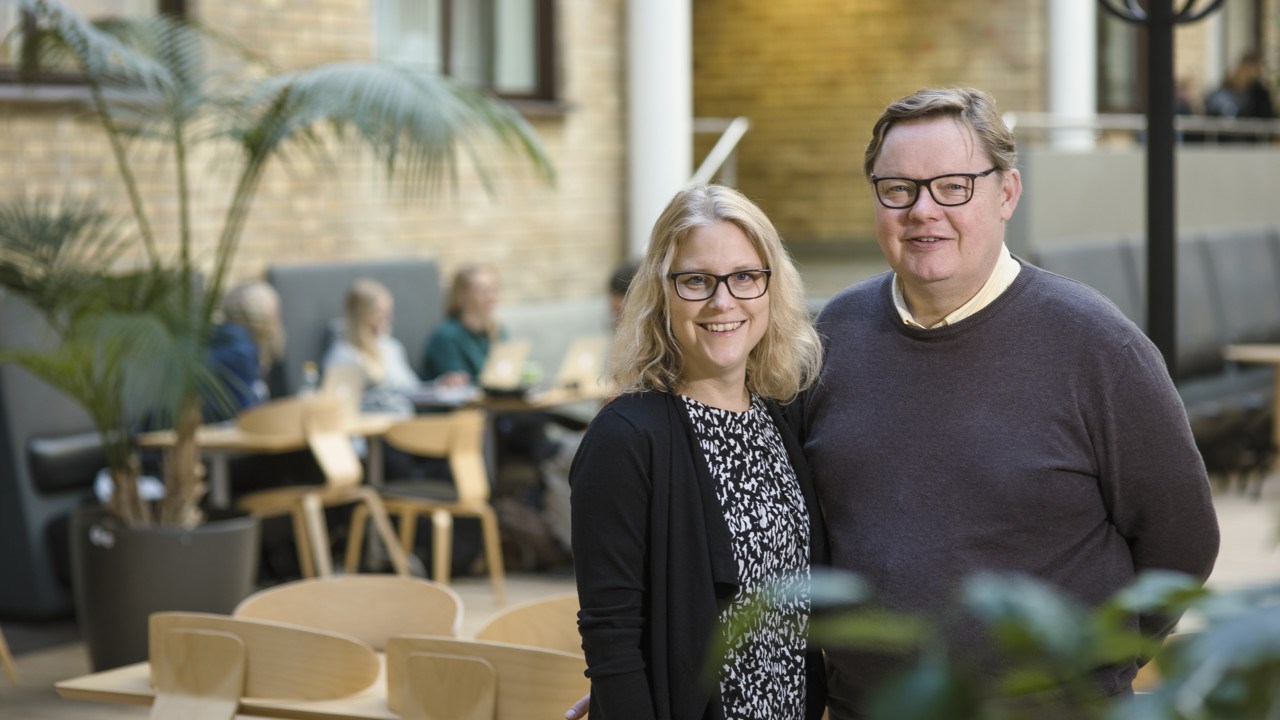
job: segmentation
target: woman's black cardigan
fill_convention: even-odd
[[[590,720],[648,719],[685,720],[723,717],[716,679],[705,672],[708,641],[718,622],[720,613],[740,587],[732,551],[730,534],[702,453],[697,452],[692,427],[680,400],[668,393],[650,392],[623,396],[606,405],[592,421],[571,467],[573,548],[580,602],[579,625],[592,686]],[[767,403],[800,482],[810,519],[810,561],[815,565],[826,561],[826,535],[810,474],[798,442],[775,402]],[[808,717],[819,718],[826,699],[821,654],[812,650],[807,657]]]

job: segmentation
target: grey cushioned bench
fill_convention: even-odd
[[[427,336],[442,320],[444,313],[444,291],[438,266],[433,259],[403,258],[371,261],[350,261],[327,263],[275,265],[267,270],[267,280],[281,296],[282,319],[287,336],[284,358],[273,372],[269,384],[273,396],[293,395],[303,385],[302,368],[306,361],[320,362],[331,338],[333,319],[342,317],[346,292],[353,281],[362,277],[374,279],[386,286],[395,300],[392,334],[403,343],[412,363],[418,363]]]
[[[1178,243],[1175,382],[1184,401],[1196,440],[1212,472],[1258,470],[1269,461],[1271,451],[1268,426],[1273,388],[1271,367],[1238,366],[1223,359],[1222,347],[1233,342],[1280,342],[1280,240],[1275,229],[1252,229],[1189,235]],[[1143,327],[1145,319],[1145,259],[1138,238],[1127,236],[1083,238],[1039,249],[1032,260],[1046,269],[1091,285],[1112,300],[1131,319]]]

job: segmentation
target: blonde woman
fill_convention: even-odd
[[[457,386],[475,382],[485,364],[492,344],[506,337],[497,322],[496,311],[499,295],[498,275],[491,267],[484,265],[468,265],[459,269],[454,275],[447,300],[446,319],[430,336],[424,349],[425,378],[449,386]]]
[[[203,405],[204,422],[217,422],[229,419],[243,410],[267,399],[268,391],[263,379],[274,363],[282,357],[285,337],[280,315],[280,299],[272,286],[262,281],[251,281],[235,287],[224,295],[222,306],[223,322],[216,326],[208,348],[209,363],[222,389],[221,393],[209,393]]]
[[[330,347],[322,364],[324,369],[340,365],[355,365],[361,368],[365,378],[365,387],[361,404],[362,410],[368,412],[396,412],[412,415],[413,407],[405,394],[417,388],[421,382],[410,365],[405,348],[390,332],[394,306],[391,294],[384,285],[372,279],[360,278],[353,282],[346,296],[343,338]]]
[[[631,283],[611,352],[610,378],[623,390],[589,425],[571,470],[573,546],[581,610],[579,623],[591,681],[590,716],[608,718],[801,718],[821,716],[824,699],[820,654],[808,651],[807,636],[809,567],[825,554],[825,532],[804,458],[778,407],[811,383],[820,366],[820,341],[810,325],[800,278],[771,223],[759,208],[733,189],[703,185],[676,194],[655,225],[646,255]],[[702,682],[704,663],[720,621],[737,618],[744,604],[764,593],[773,608],[732,645],[720,666],[718,686]]]

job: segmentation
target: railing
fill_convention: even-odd
[[[691,186],[709,183],[718,173],[721,184],[733,187],[737,186],[736,161],[736,150],[739,143],[751,126],[748,118],[741,116],[733,118],[694,118],[693,123],[694,134],[720,133],[720,136],[687,184]]]
[[[1048,132],[1058,130],[1090,130],[1096,132],[1127,132],[1137,136],[1146,129],[1146,116],[1141,114],[1102,114],[1087,116],[1069,116],[1040,112],[1006,112],[1003,117],[1006,124],[1012,131],[1028,130]],[[1280,137],[1280,120],[1247,118],[1227,118],[1192,115],[1179,115],[1174,118],[1174,126],[1186,142],[1189,135],[1194,133],[1197,138],[1207,142],[1227,141],[1237,138],[1266,142],[1274,141]]]

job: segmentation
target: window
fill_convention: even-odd
[[[555,100],[553,0],[379,0],[376,5],[375,32],[375,56],[380,60],[442,74],[485,87],[508,99]]]
[[[24,48],[24,36],[35,28],[35,18],[22,8],[20,0],[0,0],[0,81],[11,82],[17,80],[17,68],[23,56]],[[185,13],[186,0],[62,0],[64,4],[88,20],[116,17],[144,17],[160,13],[167,13],[180,15]],[[54,83],[76,83],[77,79],[73,67],[52,67],[38,69],[41,82]]]
[[[1098,12],[1098,109],[1102,112],[1144,112],[1147,106],[1146,96],[1148,80],[1146,30],[1142,26],[1122,21],[1106,12]],[[1183,28],[1195,28],[1204,35],[1199,41],[1203,46],[1203,69],[1193,77],[1178,77],[1204,93],[1212,90],[1222,82],[1224,76],[1246,51],[1265,47],[1263,30],[1266,26],[1264,9],[1259,0],[1235,0],[1225,3],[1213,13],[1189,25],[1179,25],[1176,33],[1184,32]],[[1203,98],[1189,98],[1194,106]]]

